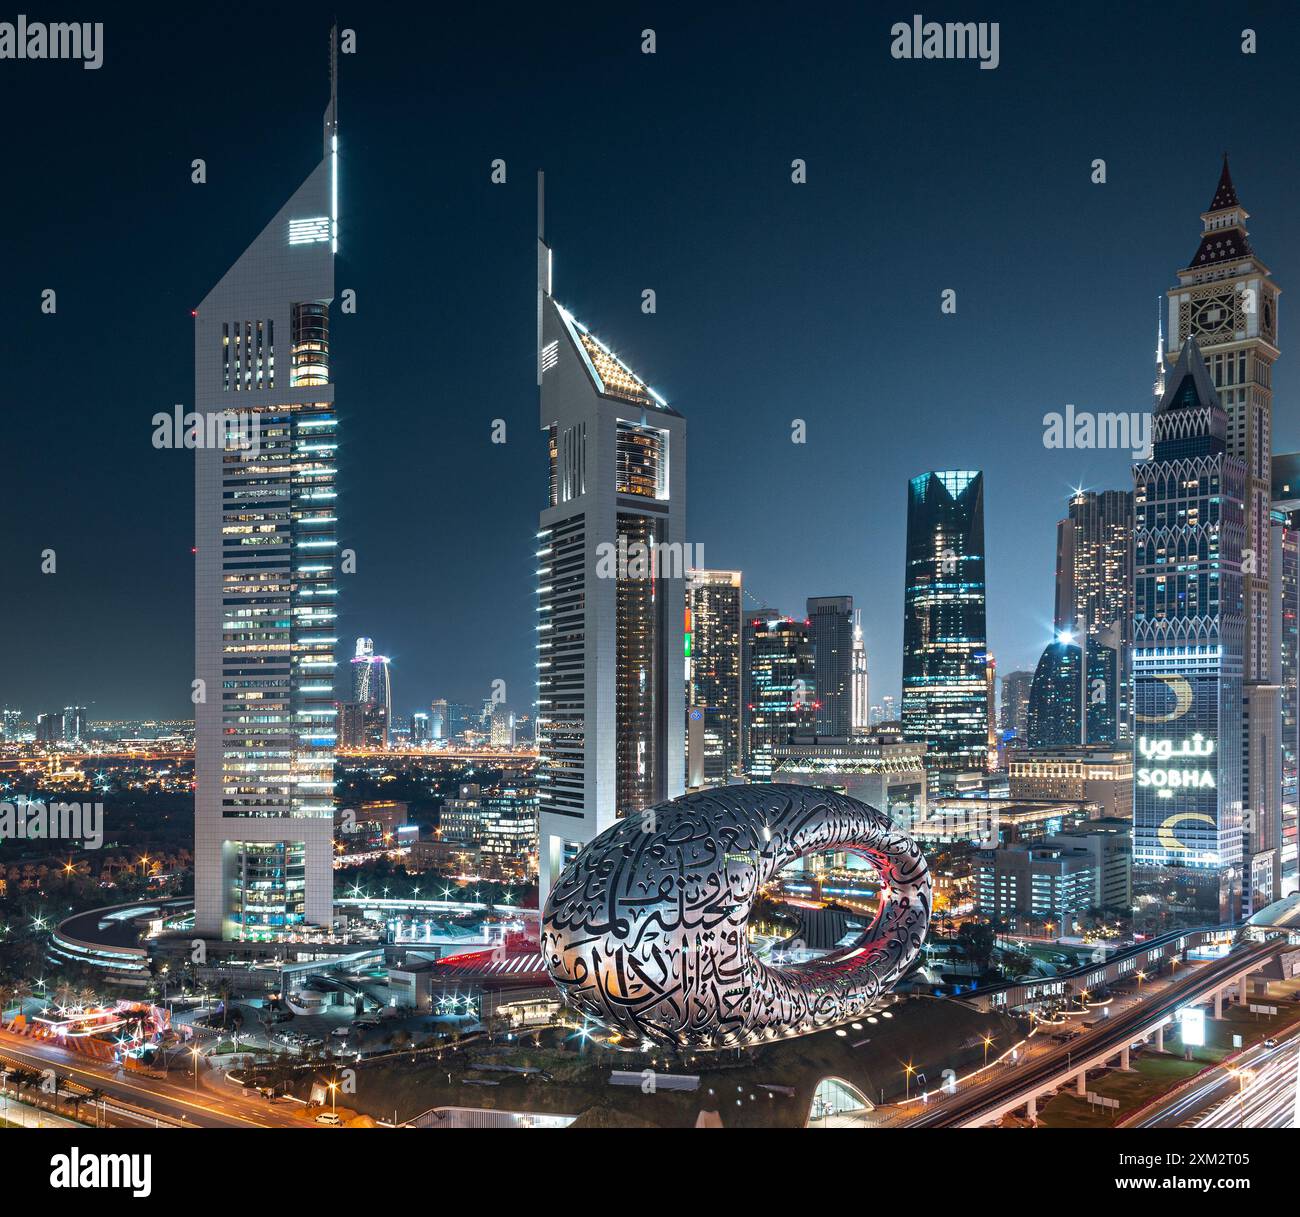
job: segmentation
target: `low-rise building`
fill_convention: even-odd
[[[1012,799],[1055,799],[1082,800],[1097,804],[1104,816],[1132,819],[1134,770],[1131,751],[1111,747],[1075,745],[1040,749],[1018,749],[1008,753],[1009,791]]]

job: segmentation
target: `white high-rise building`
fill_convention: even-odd
[[[195,314],[195,409],[206,418],[227,417],[224,440],[196,451],[196,672],[202,697],[196,704],[196,931],[204,936],[243,940],[276,940],[310,925],[331,925],[336,643],[336,419],[329,356],[329,317],[338,229],[337,101],[331,33],[331,98],[325,115],[323,160],[201,303]]]
[[[684,577],[687,566],[684,536],[686,421],[552,296],[551,251],[542,238],[539,207],[538,258],[538,374],[541,428],[547,433],[550,461],[549,499],[537,532],[538,606],[539,887],[542,904],[566,860],[618,818],[684,792]]]

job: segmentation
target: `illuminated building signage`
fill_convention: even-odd
[[[1157,797],[1170,798],[1175,789],[1212,789],[1217,786],[1212,769],[1196,767],[1196,763],[1204,761],[1214,753],[1214,742],[1197,733],[1188,738],[1177,742],[1171,739],[1151,739],[1139,737],[1139,750],[1143,758],[1153,764],[1137,769],[1138,786],[1155,788]]]

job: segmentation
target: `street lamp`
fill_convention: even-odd
[[[336,1098],[338,1086],[337,1081],[332,1081],[327,1084],[331,1095],[331,1109],[333,1114],[336,1114]]]
[[[191,1054],[193,1062],[193,1079],[194,1091],[197,1092],[198,1062],[200,1054],[198,1046],[191,1048]]]
[[[988,1062],[988,1051],[993,1041],[991,1036],[986,1034],[983,1041],[984,1055],[984,1067],[987,1068]]]
[[[1239,1088],[1238,1092],[1239,1106],[1242,1117],[1244,1117],[1244,1092],[1254,1077],[1253,1071],[1245,1068],[1234,1068],[1230,1067],[1227,1072],[1239,1081]]]
[[[910,1099],[910,1078],[915,1071],[912,1063],[907,1063],[905,1066],[905,1101]]]

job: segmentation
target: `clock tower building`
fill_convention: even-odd
[[[1252,248],[1245,225],[1248,215],[1238,198],[1225,155],[1219,183],[1208,209],[1202,213],[1202,238],[1189,266],[1178,272],[1178,284],[1167,292],[1170,363],[1189,337],[1195,339],[1227,417],[1227,453],[1245,463],[1245,542],[1242,549],[1244,637],[1242,758],[1244,822],[1243,855],[1245,914],[1280,896],[1281,796],[1280,708],[1276,651],[1278,629],[1271,617],[1270,580],[1275,577],[1270,556],[1272,369],[1280,353],[1277,345],[1278,287]]]

